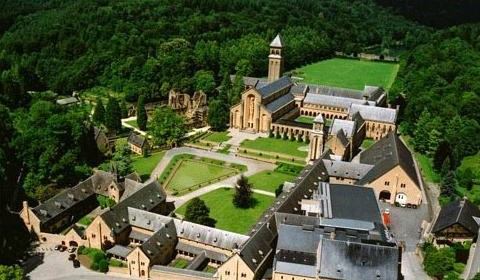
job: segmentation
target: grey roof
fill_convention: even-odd
[[[225,262],[228,258],[228,256],[222,253],[221,253],[203,248],[194,246],[181,241],[179,241],[176,246],[176,249],[182,251],[191,253],[195,255],[200,255],[198,254],[204,253],[207,258],[216,260],[221,262]]]
[[[101,215],[102,218],[112,230],[114,234],[120,233],[130,225],[129,220],[128,209],[129,207],[141,209],[149,211],[155,208],[160,204],[165,202],[166,195],[160,184],[156,181],[153,181],[142,187],[136,192],[131,195],[111,208],[111,210],[106,212]]]
[[[176,274],[184,276],[194,276],[195,279],[207,279],[211,280],[214,274],[205,272],[192,270],[188,269],[183,269],[172,267],[160,265],[155,265],[151,267],[151,269],[164,272]]]
[[[347,136],[346,136],[344,131],[342,130],[338,130],[336,134],[334,134],[334,138],[335,136],[345,148],[347,146],[349,142]]]
[[[134,249],[132,248],[120,245],[114,245],[114,246],[106,251],[107,254],[111,254],[119,257],[126,258],[130,252]]]
[[[353,104],[364,104],[366,101],[358,99],[347,98],[345,97],[333,96],[313,93],[308,92],[304,100],[304,103],[317,104],[328,106],[344,108],[348,109]],[[367,103],[374,105],[376,103],[369,101]]]
[[[146,211],[140,209],[128,208],[129,223],[134,226],[152,231],[156,231],[162,228],[166,224],[172,222],[175,228],[178,237],[224,249],[231,250],[238,248],[248,239],[248,236],[213,228],[177,219]]]
[[[416,185],[419,189],[420,187],[419,180],[417,174],[413,157],[409,150],[396,134],[396,133],[392,131],[383,138],[378,141],[369,148],[360,154],[360,162],[366,164],[375,165],[363,178],[358,181],[359,185],[367,184],[381,176],[396,166],[399,165]]]
[[[177,241],[176,230],[173,221],[168,222],[170,223],[166,223],[141,245],[140,244],[140,249],[146,254],[149,259],[155,259],[159,255],[166,252],[164,248],[174,248],[174,243],[175,245]]]
[[[269,112],[274,113],[285,106],[293,102],[294,101],[294,97],[292,94],[288,93],[280,97],[265,105],[266,108]]]
[[[102,195],[107,196],[109,195],[108,191],[108,187],[113,183],[120,191],[124,191],[124,185],[119,183],[118,178],[114,174],[100,170],[99,170],[95,172],[94,176],[92,176],[93,188],[95,192]]]
[[[314,123],[324,123],[324,119],[322,115],[320,114],[318,114],[314,119]]]
[[[147,139],[144,137],[133,132],[133,131],[131,132],[130,133],[128,139],[128,143],[132,144],[138,147],[144,148],[147,143]]]
[[[278,240],[276,250],[282,250],[295,251],[309,253],[316,253],[317,248],[319,241],[321,237],[321,232],[318,231],[318,229],[308,230],[303,230],[300,226],[285,224],[279,224],[278,227]],[[291,241],[295,240],[295,242]]]
[[[296,262],[292,262],[289,260],[300,258],[304,261],[306,256],[311,256],[311,254],[304,254],[296,252],[292,252],[280,251],[277,255],[278,260],[276,260],[274,269],[276,273],[283,273],[291,275],[315,278],[317,274],[316,267],[315,263],[314,265],[304,264]]]
[[[324,164],[329,176],[346,178],[358,180],[365,176],[369,170],[373,168],[373,165],[358,163],[343,161],[336,161],[328,159],[323,159],[323,164]]]
[[[465,228],[467,230],[473,235],[477,235],[479,228],[479,224],[475,221],[473,217],[480,217],[480,210],[477,206],[472,203],[467,199],[462,199],[451,202],[441,208],[432,230],[433,234],[439,232],[453,225],[458,224]]]
[[[37,206],[31,209],[36,215],[39,219],[41,224],[55,223],[58,217],[61,217],[67,212],[75,206],[81,204],[88,199],[92,198],[96,195],[93,189],[92,178],[95,176],[92,176],[71,188],[65,190]]]
[[[262,97],[263,98],[267,97],[274,93],[278,92],[282,90],[292,86],[294,84],[293,83],[290,77],[286,76],[284,76],[262,87],[257,90]]]
[[[247,240],[248,236],[243,235],[222,230],[213,228],[206,226],[197,224],[190,222],[177,219],[174,219],[175,225],[177,229],[177,233],[179,237],[193,241],[198,242],[225,249],[231,250],[236,249],[243,245]]]
[[[134,229],[133,228],[129,234],[129,238],[132,239],[138,240],[142,242],[142,243],[148,240],[151,236],[151,235],[145,233]]]
[[[270,47],[282,48],[283,46],[282,40],[281,39],[280,34],[277,34],[275,38],[274,38],[270,44]]]
[[[350,120],[334,119],[331,126],[330,125],[329,134],[333,135],[337,134],[338,131],[343,130],[344,133],[347,138],[351,138],[353,135],[355,131],[355,122]]]
[[[398,279],[399,274],[398,267],[399,252],[397,247],[376,245],[324,238],[321,240],[320,249],[319,268],[318,276],[329,279],[385,279],[389,280]]]
[[[55,102],[59,105],[67,105],[74,104],[80,102],[80,100],[78,98],[74,97],[67,97],[69,98],[59,99]]]
[[[363,119],[371,121],[385,122],[395,124],[397,119],[398,111],[395,109],[381,107],[373,106],[358,104],[352,104],[350,108],[349,115],[353,116],[355,113],[359,112]]]
[[[313,85],[312,84],[310,93],[315,93],[323,95],[331,96],[335,96],[354,99],[363,99],[363,91],[359,90],[343,88],[335,87],[324,85]]]
[[[373,189],[361,186],[352,185],[330,184],[330,196],[333,218],[337,218],[346,219],[366,221],[379,223],[383,223],[375,194]]]
[[[305,94],[308,89],[308,86],[304,84],[295,84],[297,85],[293,85],[290,89],[290,93],[294,95],[301,95]]]

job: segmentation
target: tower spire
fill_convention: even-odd
[[[269,82],[275,81],[281,77],[283,73],[283,60],[282,56],[283,44],[282,40],[279,34],[277,34],[277,35],[270,44],[269,64],[268,79]]]

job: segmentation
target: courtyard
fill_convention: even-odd
[[[255,140],[249,140],[247,139],[242,142],[240,146],[240,149],[244,148],[249,149],[261,151],[281,154],[294,157],[305,158],[307,157],[307,150],[308,144],[303,142],[294,141],[272,138],[258,138]]]
[[[200,196],[199,198],[204,201],[206,205],[210,208],[210,217],[216,220],[217,222],[215,226],[216,228],[242,234],[246,234],[247,232],[259,218],[262,213],[272,204],[275,199],[274,197],[256,193],[252,194],[252,207],[245,209],[235,207],[232,202],[235,190],[231,188],[225,187],[210,192]],[[176,213],[183,216],[185,214],[186,204],[177,209]]]

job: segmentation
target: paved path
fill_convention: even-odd
[[[123,126],[131,129],[140,134],[145,136],[146,134],[147,133],[143,131],[138,129],[131,125],[126,122],[129,121],[138,119],[135,117],[137,116],[132,116],[134,117],[124,118],[126,119],[121,119],[122,125]]]
[[[402,256],[402,266],[401,271],[403,275],[405,280],[427,280],[431,279],[425,272],[422,267],[420,263],[420,260],[417,255],[413,252],[404,252]]]
[[[157,179],[163,172],[172,158],[177,155],[182,154],[190,154],[201,157],[205,157],[220,160],[227,162],[245,165],[247,166],[247,171],[243,174],[247,177],[264,170],[273,170],[276,166],[273,164],[239,157],[233,156],[235,155],[224,154],[187,147],[181,147],[179,148],[174,148],[166,152],[165,156],[162,159],[156,166],[147,182],[150,182]],[[233,187],[240,175],[237,175],[204,187],[180,197],[169,196],[167,197],[168,201],[174,201],[175,207],[179,208],[189,200],[220,188],[227,187]],[[271,192],[260,190],[254,190],[255,193],[258,193],[271,196],[275,196],[275,194]]]

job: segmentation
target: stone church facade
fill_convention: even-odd
[[[318,159],[324,149],[325,138],[328,134],[318,130],[318,125],[308,124],[296,122],[295,119],[300,116],[306,116],[314,118],[321,117],[327,131],[327,123],[336,119],[354,121],[360,116],[365,125],[365,131],[364,136],[378,140],[382,138],[392,131],[396,131],[396,124],[398,113],[398,109],[387,108],[387,93],[381,87],[371,86],[365,86],[363,90],[339,88],[322,85],[313,85],[300,83],[289,77],[283,76],[283,42],[278,34],[270,45],[268,79],[243,77],[245,90],[242,94],[240,103],[230,108],[230,127],[242,131],[253,133],[270,133],[277,135],[292,137],[316,143],[312,145],[318,153],[310,151],[309,160]]]

